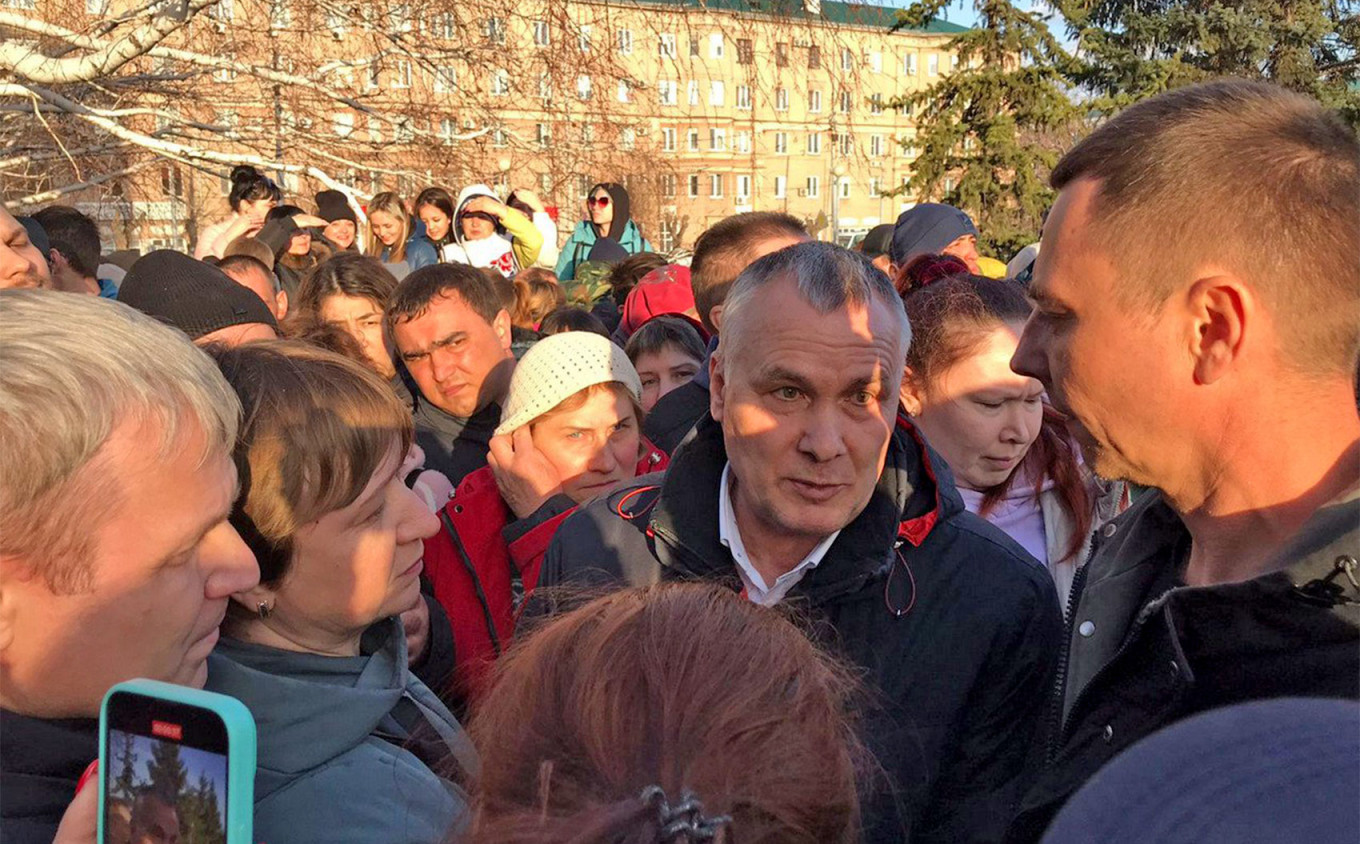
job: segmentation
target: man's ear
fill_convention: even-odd
[[[288,295],[286,290],[280,289],[276,296],[276,306],[278,310],[278,319],[282,320],[287,316],[289,305]]]
[[[725,378],[723,370],[723,360],[720,350],[710,355],[708,363],[710,374],[710,413],[715,420],[721,422],[725,406],[724,398]]]
[[[709,321],[714,326],[715,332],[720,333],[723,314],[724,309],[724,305],[720,304],[710,309],[709,314]]]
[[[1228,374],[1243,353],[1249,330],[1257,327],[1257,302],[1250,288],[1233,276],[1220,275],[1202,278],[1191,285],[1186,294],[1186,305],[1191,318],[1188,345],[1193,364],[1196,383],[1206,385],[1214,383]]]
[[[901,403],[907,414],[914,417],[920,415],[924,402],[924,391],[920,389],[914,376],[911,367],[906,366],[904,372],[901,383]]]
[[[0,662],[4,662],[2,655],[14,642],[19,624],[18,609],[22,601],[17,582],[21,565],[20,561],[12,557],[0,557]]]
[[[47,261],[51,269],[56,270],[64,270],[69,269],[69,263],[65,257],[56,248],[50,248],[47,257]]]
[[[512,336],[512,323],[511,318],[507,310],[501,309],[497,314],[492,324],[493,329],[501,343],[503,349],[507,351],[511,350]]]

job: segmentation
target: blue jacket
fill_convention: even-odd
[[[434,245],[425,235],[418,233],[409,238],[406,244],[405,260],[411,272],[422,267],[438,263],[438,253]],[[391,247],[385,247],[379,257],[380,262],[391,263]]]
[[[236,697],[251,709],[257,725],[258,745],[254,840],[295,844],[370,844],[376,840],[396,844],[439,844],[468,819],[468,799],[461,787],[440,777],[408,748],[411,727],[420,724],[434,764],[453,762],[470,777],[476,773],[476,755],[460,725],[433,693],[407,670],[406,642],[400,622],[393,617],[369,630],[377,650],[355,657],[334,657],[288,651],[223,639],[209,660],[208,689]]]
[[[594,225],[588,221],[581,221],[562,248],[556,269],[556,276],[564,282],[575,278],[577,266],[586,261],[592,247],[598,238]],[[635,222],[630,219],[626,222],[620,235],[616,238],[629,254],[652,251],[652,245],[644,238]]]

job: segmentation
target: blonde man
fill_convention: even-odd
[[[238,488],[231,452],[239,425],[240,404],[214,364],[182,334],[118,302],[46,291],[0,290],[0,450],[7,464],[0,476],[0,727],[0,839],[9,842],[50,841],[80,773],[98,754],[96,717],[102,696],[113,683],[138,676],[201,687],[230,594],[252,588],[259,579],[254,559],[227,519]]]

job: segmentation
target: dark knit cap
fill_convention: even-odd
[[[30,243],[41,252],[45,261],[48,259],[51,247],[49,238],[43,226],[34,218],[30,216],[21,216],[15,218],[26,230]]]
[[[966,235],[978,236],[978,230],[966,213],[950,205],[924,202],[905,211],[898,217],[893,233],[890,254],[892,262],[900,266],[916,255],[941,253],[952,241]]]
[[[348,220],[357,224],[357,216],[348,203],[344,194],[337,190],[324,190],[317,193],[315,198],[318,209],[317,216],[329,222],[334,222],[338,220]]]
[[[882,224],[871,228],[860,244],[859,251],[867,257],[872,259],[889,253],[895,227],[891,224]]]
[[[119,289],[118,300],[182,331],[193,340],[223,328],[254,323],[263,323],[277,330],[277,322],[257,294],[234,281],[217,268],[173,250],[155,250],[138,259],[127,273]]]
[[[610,237],[604,237],[596,240],[588,254],[587,260],[612,264],[627,259],[630,253],[616,240]]]

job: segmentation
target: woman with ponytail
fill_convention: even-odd
[[[914,332],[903,381],[903,406],[929,442],[949,464],[966,507],[1006,532],[1049,569],[1065,607],[1076,571],[1084,564],[1093,531],[1128,506],[1125,485],[1097,480],[1082,463],[1061,415],[1046,403],[1041,382],[1012,372],[1009,363],[1031,309],[1019,283],[970,275],[962,262],[948,256],[921,256],[904,267],[896,279]]]
[[[210,256],[222,259],[227,245],[237,237],[255,235],[264,226],[268,212],[280,203],[281,193],[276,184],[253,167],[245,165],[233,167],[230,176],[231,185],[228,197],[231,214],[228,218],[210,226],[199,232],[193,258],[200,260]]]

